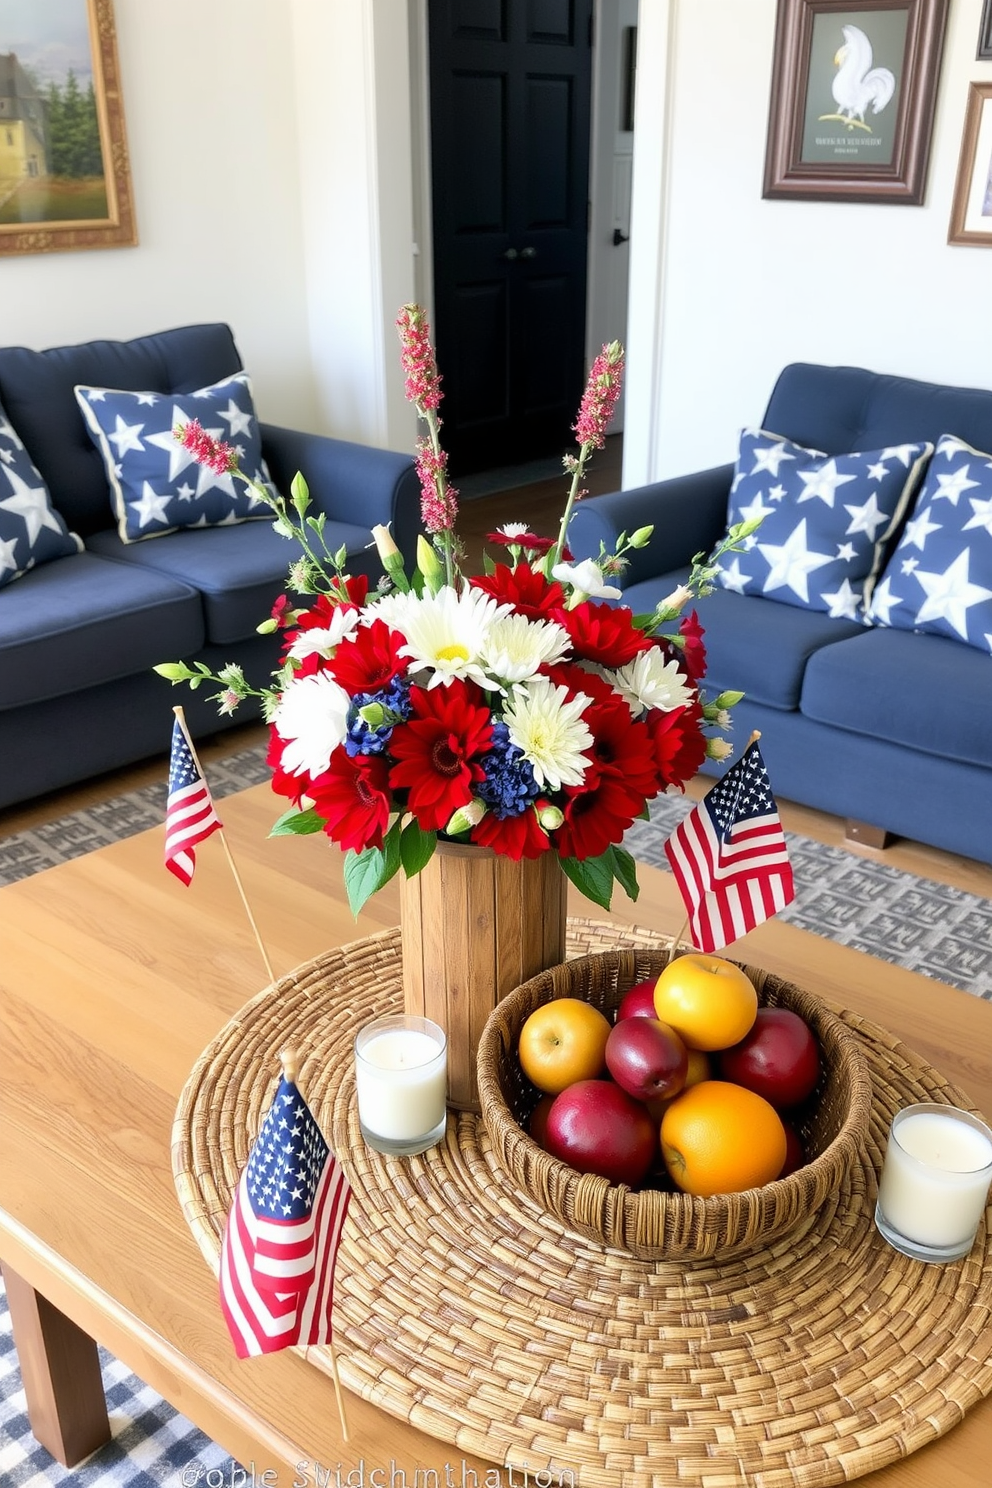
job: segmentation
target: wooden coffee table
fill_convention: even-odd
[[[200,1052],[223,1024],[267,981],[217,840],[201,847],[195,883],[185,890],[162,867],[162,832],[156,829],[0,890],[0,1249],[35,1433],[59,1459],[72,1465],[107,1438],[107,1425],[93,1339],[103,1344],[248,1468],[272,1473],[265,1488],[286,1488],[316,1466],[344,1476],[359,1464],[404,1470],[410,1486],[417,1468],[437,1470],[439,1485],[471,1483],[470,1468],[484,1486],[489,1464],[445,1445],[348,1394],[349,1442],[343,1442],[327,1377],[293,1352],[238,1363],[218,1309],[215,1284],[182,1217],[171,1177],[170,1134],[179,1092]],[[734,955],[793,979],[889,1027],[992,1114],[992,1008],[982,1001],[773,921],[734,946]],[[399,896],[392,884],[354,922],[343,895],[340,857],[321,839],[266,839],[277,806],[263,785],[223,802],[221,813],[277,976],[328,948],[396,924]],[[948,1435],[869,1480],[925,1488],[986,1488],[992,1456],[992,1400],[985,1399]],[[676,934],[684,918],[670,877],[643,868],[641,902],[618,905],[614,918]],[[589,904],[575,898],[570,911],[585,914]]]

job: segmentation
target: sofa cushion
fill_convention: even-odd
[[[201,592],[207,640],[222,646],[250,637],[268,616],[277,597],[284,589],[289,565],[302,556],[296,541],[279,536],[270,521],[175,533],[155,543],[124,544],[115,532],[95,533],[86,544],[90,551],[145,571],[154,570]],[[330,521],[325,525],[325,539],[332,552],[344,543],[350,553],[349,572],[381,573],[374,547],[368,555],[364,551],[372,541],[369,529]],[[169,660],[181,654],[173,645],[157,661]]]
[[[951,435],[941,438],[912,515],[876,589],[868,617],[876,625],[931,632],[964,641],[988,653],[992,652],[992,458]]]
[[[228,471],[217,471],[201,464],[172,433],[196,419],[210,436],[236,448],[244,477],[275,495],[261,451],[261,442],[249,379],[243,372],[190,394],[162,394],[79,385],[74,390],[91,438],[102,454],[121,540],[132,542],[160,537],[181,528],[211,527],[272,516],[262,496]]]
[[[38,351],[24,347],[0,347],[0,397],[13,424],[48,487],[54,507],[82,538],[113,523],[109,492],[102,458],[89,437],[72,389],[80,384],[169,393],[191,392],[241,371],[241,361],[229,326],[215,323],[181,327],[127,341],[96,341]]]
[[[860,622],[831,617],[823,612],[769,604],[762,598],[719,589],[687,606],[686,613],[694,607],[705,630],[704,640],[708,661],[704,690],[711,695],[723,689],[743,689],[750,701],[779,709],[797,709],[808,659],[820,649],[831,646],[836,640],[864,633]],[[687,568],[630,587],[624,591],[623,604],[631,606],[635,613],[646,613],[688,577]]]
[[[817,651],[807,663],[800,708],[807,718],[861,735],[964,764],[992,768],[992,687],[989,683],[989,659],[977,650],[946,638],[891,629],[873,629]]]
[[[84,552],[32,570],[15,585],[0,591],[0,708],[12,708],[71,693],[147,670],[162,660],[192,655],[204,645],[204,629],[200,596],[188,586],[158,573],[139,570]],[[72,748],[72,739],[52,740],[52,748]]]
[[[23,575],[26,571],[46,562],[78,552],[82,546],[81,540],[69,531],[61,517],[53,510],[45,484],[0,404],[0,587]]]
[[[759,594],[768,599],[851,619],[860,617],[882,561],[886,541],[898,527],[933,445],[923,443],[831,456],[804,447],[763,430],[744,429],[740,436],[738,458],[728,504],[728,526],[759,518],[762,526],[743,541],[746,551],[727,553],[718,560],[720,584],[741,594]]]

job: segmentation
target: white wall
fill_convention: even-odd
[[[925,206],[761,200],[776,0],[642,0],[635,147],[634,289],[628,334],[631,370],[625,441],[625,485],[733,459],[740,426],[759,420],[779,369],[791,360],[845,363],[938,381],[992,388],[992,251],[946,244],[969,81],[992,81],[992,65],[975,61],[982,0],[952,0],[945,40]]]

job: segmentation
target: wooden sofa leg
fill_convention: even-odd
[[[851,842],[877,849],[885,849],[892,840],[892,834],[885,829],[851,819],[847,819],[845,823],[845,840]]]

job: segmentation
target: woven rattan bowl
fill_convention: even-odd
[[[822,1071],[816,1091],[793,1116],[807,1155],[807,1164],[790,1176],[747,1192],[703,1198],[648,1188],[635,1191],[595,1175],[583,1174],[543,1151],[523,1129],[540,1095],[521,1072],[516,1053],[520,1030],[531,1012],[547,1001],[565,996],[586,999],[611,1019],[625,991],[640,982],[657,976],[671,957],[667,950],[616,950],[585,956],[552,968],[520,986],[499,1003],[487,1021],[478,1049],[478,1078],[482,1118],[495,1155],[517,1187],[578,1234],[646,1260],[723,1258],[767,1247],[807,1227],[839,1188],[841,1175],[855,1160],[866,1140],[871,1106],[871,1080],[854,1034],[814,996],[769,972],[743,965],[756,988],[760,1005],[790,1007],[808,1023],[820,1043]]]

